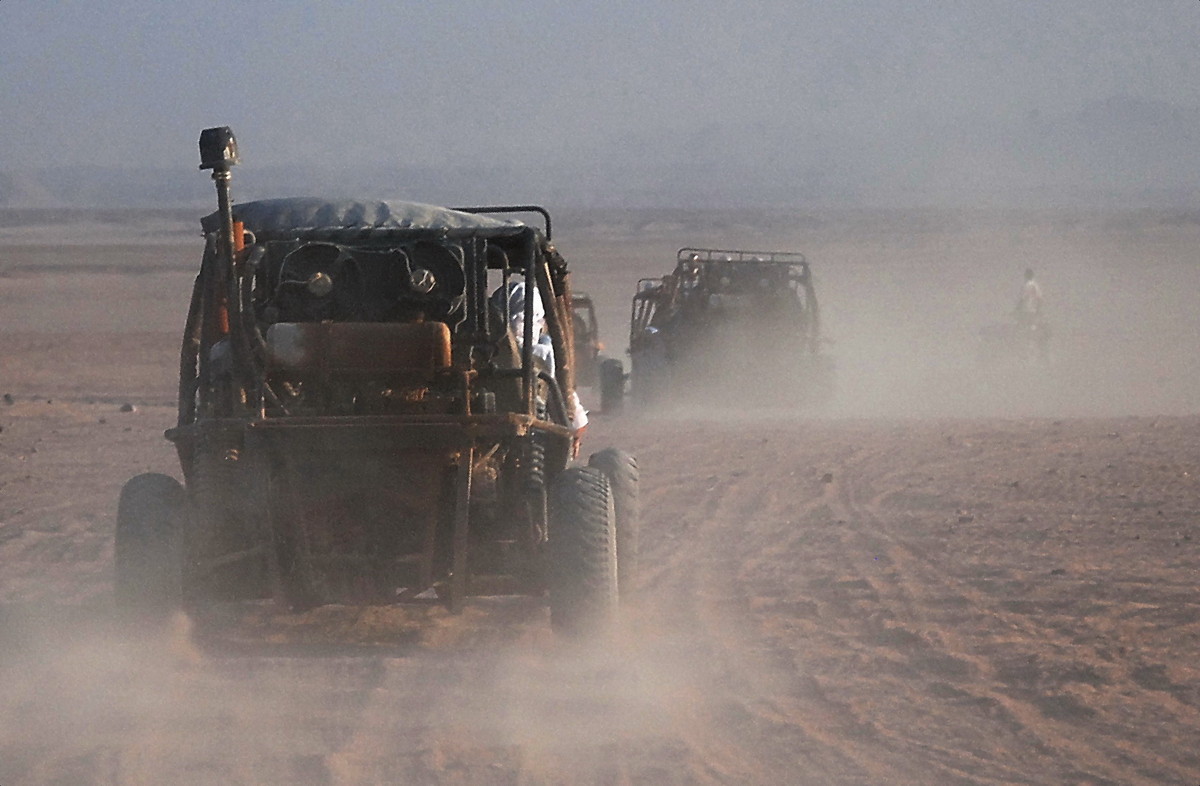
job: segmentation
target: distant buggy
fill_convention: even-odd
[[[180,371],[178,424],[166,433],[177,449],[185,483],[155,472],[136,476],[120,492],[115,549],[117,600],[130,607],[161,607],[272,597],[292,609],[324,604],[384,604],[435,595],[456,611],[471,595],[547,594],[554,627],[567,632],[607,627],[632,584],[637,556],[637,464],[631,455],[612,449],[593,454],[587,467],[571,465],[578,438],[571,405],[575,384],[569,271],[551,242],[549,214],[533,207],[451,209],[399,202],[281,199],[230,205],[228,184],[237,149],[228,129],[210,129],[201,136],[202,168],[213,169],[220,209],[203,220],[206,245],[184,329]],[[547,339],[540,340],[533,296],[514,312],[513,286],[521,283],[540,293]],[[542,213],[546,231],[484,213]]]
[[[746,404],[789,405],[819,405],[828,402],[833,390],[833,361],[822,353],[819,307],[809,264],[800,253],[686,248],[678,250],[675,269],[664,277],[641,279],[632,301],[630,335],[630,393],[638,403],[655,407],[675,403],[700,403],[734,407]]]
[[[601,411],[607,413],[618,411],[623,401],[624,373],[620,360],[602,355],[605,346],[600,339],[600,330],[593,299],[584,292],[572,295],[572,310],[575,342],[576,380],[580,386],[589,387],[599,393]]]

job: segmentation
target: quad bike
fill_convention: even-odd
[[[1032,319],[1015,316],[1011,321],[987,325],[980,329],[977,356],[978,362],[984,366],[994,366],[1013,363],[1047,363],[1050,358],[1050,340],[1053,332],[1042,318]]]
[[[572,464],[578,445],[572,410],[575,358],[568,265],[550,242],[550,215],[536,206],[449,209],[411,203],[280,199],[231,205],[230,170],[239,157],[229,128],[214,128],[200,135],[201,169],[210,169],[218,191],[218,210],[201,221],[207,242],[184,328],[180,367],[178,424],[165,433],[177,450],[184,482],[158,472],[136,476],[121,491],[116,532],[116,596],[122,605],[150,609],[271,597],[292,610],[327,604],[388,604],[435,596],[457,613],[469,596],[504,594],[547,595],[554,628],[572,634],[610,626],[636,578],[638,462],[623,450],[601,450],[584,466]],[[524,335],[514,335],[508,298],[488,298],[518,282],[532,282],[545,306],[545,326],[557,362],[549,369],[535,354],[534,297],[524,298]],[[537,213],[544,219],[544,231],[494,214]]]
[[[748,401],[782,404],[823,405],[832,397],[834,369],[832,359],[823,354],[819,308],[810,268],[802,253],[685,248],[678,250],[674,271],[660,278],[641,278],[631,304],[629,391],[637,404],[655,406],[674,401],[698,401],[737,406]],[[624,393],[623,370],[619,366],[609,374],[614,387]]]

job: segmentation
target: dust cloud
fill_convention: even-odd
[[[659,632],[642,642],[627,636],[604,644],[553,639],[542,604],[518,599],[481,601],[459,621],[439,611],[418,613],[423,631],[404,644],[395,642],[395,632],[413,624],[412,611],[326,608],[307,616],[228,612],[222,623],[198,630],[184,614],[158,623],[128,620],[103,609],[7,609],[0,688],[0,781],[6,784],[76,783],[273,784],[612,782],[626,766],[612,757],[613,751],[635,749],[684,767],[686,745],[675,737],[693,716],[696,688],[709,677],[692,664],[683,643]]]
[[[636,279],[669,273],[680,245],[804,251],[812,265],[837,386],[827,408],[743,405],[593,417],[586,450],[616,445],[640,456],[644,515],[639,593],[616,643],[587,648],[554,639],[539,599],[474,599],[458,617],[432,606],[283,613],[266,605],[219,609],[148,630],[111,614],[112,534],[118,489],[132,474],[178,468],[161,431],[170,425],[182,314],[198,250],[144,248],[101,254],[82,246],[8,251],[0,286],[0,363],[11,400],[0,412],[0,784],[713,783],[1196,783],[1199,616],[1195,599],[1199,360],[1197,356],[1200,219],[1176,213],[836,212],[754,218],[713,212],[556,223],[556,242],[574,269],[574,286],[595,298],[607,354],[623,358]],[[1020,356],[979,363],[980,329],[1009,319],[1026,266],[1038,272],[1053,336],[1046,362]],[[134,325],[112,306],[128,299],[154,301]]]
[[[1193,349],[1200,334],[1200,314],[1192,305],[1200,280],[1194,252],[1200,237],[1200,220],[1190,214],[1077,212],[913,211],[877,212],[842,211],[803,217],[804,229],[754,232],[744,226],[698,227],[688,237],[688,245],[804,251],[812,264],[822,316],[823,352],[836,363],[836,392],[828,407],[813,407],[799,396],[794,407],[768,407],[727,398],[728,405],[710,409],[685,408],[677,414],[751,418],[758,409],[770,417],[987,417],[1045,417],[1179,414],[1193,411],[1200,374],[1200,361]],[[1045,318],[1052,334],[1045,359],[1021,346],[989,359],[982,334],[988,328],[1015,325],[1013,312],[1026,268],[1033,268],[1045,294]],[[629,270],[621,289],[606,287],[609,298],[629,303],[636,277],[663,275],[671,270],[674,249],[657,246],[651,235],[638,259],[620,255],[610,263]],[[743,342],[735,361],[712,363],[711,375],[763,355],[771,336]],[[759,386],[802,387],[801,380],[785,378],[780,369],[758,363]],[[602,324],[623,341],[629,314],[610,308],[601,312]],[[586,259],[591,244],[585,242],[578,278],[584,288],[597,289]]]
[[[1183,413],[1193,411],[1200,368],[1193,347],[1200,330],[1200,318],[1191,304],[1200,276],[1191,248],[1155,242],[1161,229],[1151,222],[1139,232],[1124,231],[1099,215],[1074,221],[1030,218],[1014,227],[983,226],[945,237],[934,232],[865,260],[834,260],[825,275],[832,307],[829,328],[842,359],[840,414],[923,416],[1082,416]],[[1045,293],[1045,316],[1052,332],[1047,358],[1019,351],[984,362],[981,331],[986,325],[1011,324],[1025,267],[1033,268]]]

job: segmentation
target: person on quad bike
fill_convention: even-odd
[[[1015,310],[1019,324],[1027,327],[1035,325],[1041,322],[1043,297],[1041,288],[1035,278],[1034,271],[1030,268],[1026,268],[1024,275],[1024,284]]]
[[[1032,269],[1026,268],[1024,275],[1025,279],[1015,313],[1019,331],[1027,344],[1026,353],[1042,362],[1049,360],[1048,344],[1050,337],[1050,330],[1044,319],[1043,312],[1043,294],[1040,286],[1036,280]]]

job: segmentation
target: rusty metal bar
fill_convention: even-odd
[[[545,224],[545,236],[548,241],[552,238],[551,218],[549,212],[543,207],[535,205],[515,205],[509,206],[465,207],[456,207],[451,209],[461,212],[476,214],[489,214],[530,212],[539,214],[543,217]]]
[[[463,608],[468,586],[469,544],[470,504],[474,449],[468,448],[459,455],[456,482],[455,516],[454,520],[452,558],[448,604],[451,613],[460,613]]]
[[[789,265],[806,265],[806,259],[803,253],[799,252],[777,251],[758,251],[734,249],[718,249],[685,247],[677,250],[677,261],[684,261],[693,255],[700,257],[701,261],[710,261],[723,262],[726,256],[735,262],[751,262],[755,261]]]
[[[537,253],[531,247],[527,254],[524,274],[525,280],[524,321],[522,343],[523,405],[525,413],[534,414],[534,382],[535,372],[533,362],[534,299],[532,288],[536,286],[536,271]]]

